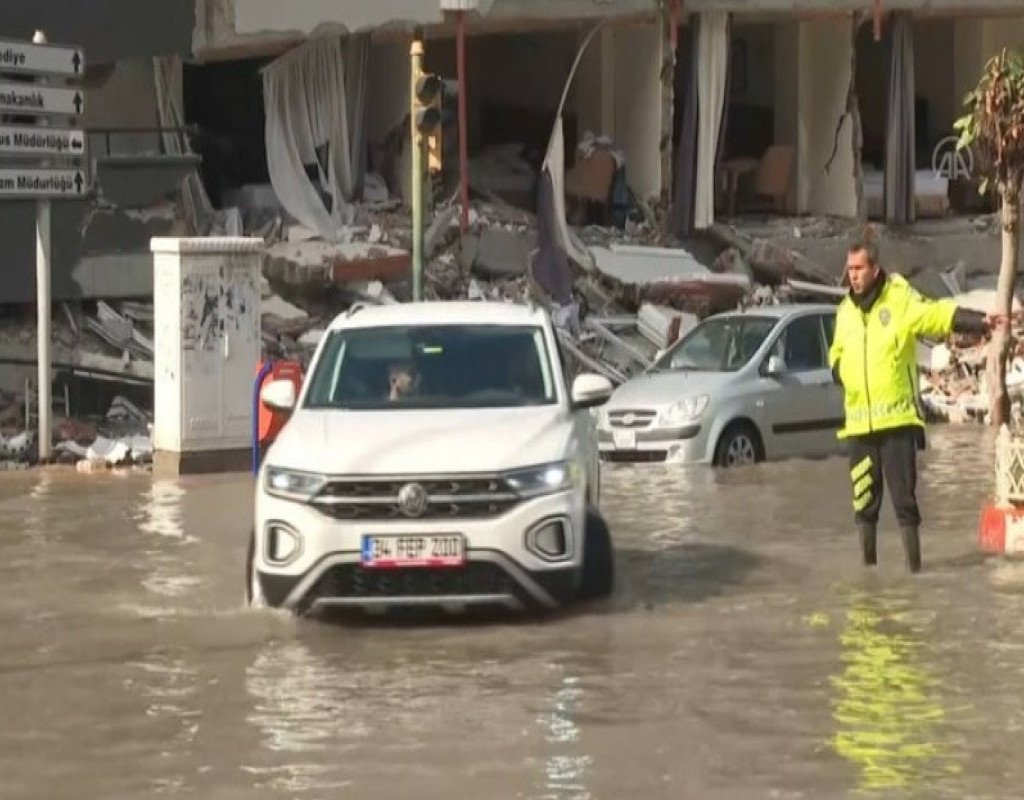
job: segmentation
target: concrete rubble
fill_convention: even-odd
[[[664,236],[666,208],[642,206],[616,227],[588,224],[571,229],[591,259],[586,265],[569,260],[563,280],[572,298],[556,303],[535,266],[541,244],[535,214],[504,201],[497,190],[475,187],[467,233],[460,232],[460,206],[453,196],[428,212],[425,235],[424,297],[429,300],[491,300],[542,303],[553,313],[571,371],[596,370],[618,385],[649,368],[663,351],[707,315],[734,308],[794,301],[838,302],[846,292],[835,267],[795,248],[794,242],[834,246],[845,234],[844,223],[821,219],[728,226],[719,223],[683,243]],[[331,242],[277,217],[258,216],[259,227],[242,233],[263,236],[267,246],[262,293],[262,334],[266,355],[308,363],[330,320],[355,303],[394,303],[411,301],[411,219],[397,200],[383,199],[353,207],[350,221]],[[57,459],[89,470],[127,464],[146,465],[152,456],[153,305],[111,300],[86,308],[64,303],[53,317],[53,357],[55,369],[98,381],[122,390],[103,412],[68,401],[64,415],[55,412],[54,446]],[[953,422],[983,421],[988,411],[984,379],[985,344],[975,338],[955,337],[948,343],[922,342],[918,350],[922,403],[932,419]],[[995,275],[962,262],[904,272],[926,297],[951,297],[965,306],[987,310],[994,299]],[[36,448],[30,386],[20,391],[0,384],[0,462],[17,465],[32,460]],[[0,365],[15,365],[33,373],[36,353],[34,314],[11,317],[0,312]],[[1009,366],[1008,381],[1017,414],[1024,405],[1024,348],[1018,347]],[[504,187],[495,173],[508,166],[509,153],[475,165],[476,181]],[[514,189],[530,189],[513,158]],[[123,396],[140,387],[149,404]],[[1024,319],[1018,316],[1015,332],[1024,332]]]

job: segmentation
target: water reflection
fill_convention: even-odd
[[[123,681],[123,688],[138,695],[144,703],[144,713],[149,722],[138,727],[140,734],[160,742],[159,750],[152,754],[159,758],[146,778],[155,793],[174,793],[188,789],[187,771],[182,769],[182,765],[192,763],[195,758],[195,748],[203,716],[199,671],[180,657],[165,653],[151,653],[141,660],[127,663],[129,674]]]
[[[835,751],[859,768],[858,789],[862,792],[930,787],[961,772],[956,756],[946,746],[947,713],[943,703],[941,682],[926,661],[920,624],[908,612],[909,601],[895,597],[859,595],[853,599],[840,640],[844,670],[830,680],[838,695],[834,703],[833,717],[838,726],[832,743]]]
[[[336,773],[345,762],[345,754],[355,742],[368,736],[367,726],[351,708],[348,698],[355,693],[352,676],[331,667],[328,662],[312,653],[304,643],[294,641],[266,647],[257,656],[247,671],[246,686],[255,703],[246,720],[260,733],[265,749],[278,755],[284,762],[271,765],[246,765],[241,769],[259,779],[257,786],[291,792],[344,788],[352,781],[339,778]],[[319,763],[318,754],[327,751],[332,755],[325,763]],[[348,746],[338,743],[338,737],[350,739]]]
[[[40,470],[38,479],[29,492],[30,502],[25,505],[25,530],[32,543],[41,544],[45,543],[46,538],[45,534],[49,527],[45,524],[44,515],[49,508],[48,502],[52,492],[53,477],[47,470]]]
[[[136,518],[139,524],[139,530],[145,533],[180,541],[195,542],[195,538],[184,533],[182,504],[185,497],[185,491],[178,483],[168,480],[154,480],[145,494],[140,512]]]
[[[170,655],[156,653],[149,656],[144,660],[127,664],[133,670],[134,676],[125,680],[125,686],[136,689],[147,702],[146,715],[153,718],[166,720],[172,723],[176,730],[171,741],[175,743],[193,743],[199,729],[199,720],[203,712],[189,703],[198,693],[199,672],[182,659]]]
[[[144,557],[151,570],[142,582],[147,591],[163,598],[182,598],[194,594],[203,582],[197,575],[188,573],[180,547],[197,544],[199,540],[187,532],[182,512],[186,491],[176,482],[168,480],[155,480],[143,495],[141,506],[135,517],[139,531],[151,538],[144,542]],[[167,616],[175,613],[173,608],[157,609],[136,606],[135,610],[142,616]]]
[[[583,692],[579,678],[564,675],[558,689],[547,696],[546,703],[551,708],[537,720],[544,733],[546,742],[556,746],[545,762],[545,791],[540,797],[544,800],[588,800],[591,796],[586,787],[586,774],[593,761],[590,756],[576,752],[574,746],[580,744],[581,730],[576,719],[581,703]]]

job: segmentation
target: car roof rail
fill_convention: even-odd
[[[366,307],[366,303],[362,302],[357,302],[352,304],[349,308],[346,313],[346,318],[350,318],[360,311]]]

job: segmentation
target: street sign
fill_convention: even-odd
[[[80,169],[71,168],[65,169],[48,169],[28,166],[22,169],[12,168],[0,168],[0,197],[43,198],[70,198],[83,196],[89,187],[84,172]]]
[[[0,83],[0,116],[12,116],[0,128],[0,199],[36,201],[36,251],[38,456],[44,462],[50,458],[52,443],[52,361],[50,349],[52,291],[51,200],[84,198],[90,190],[89,181],[82,167],[60,166],[77,157],[84,161],[86,142],[83,130],[50,126],[48,117],[81,117],[84,109],[84,93],[78,88],[58,85],[67,82],[80,85],[85,66],[84,52],[78,47],[48,45],[45,31],[35,31],[32,43],[0,39],[0,75],[7,75],[9,80]]]
[[[27,83],[0,83],[0,112],[37,116],[46,115],[80,116],[84,108],[84,95],[80,90],[73,88],[63,88],[44,86]]]
[[[75,77],[81,76],[85,68],[85,53],[79,46],[39,45],[30,43],[0,39],[0,72],[45,74]]]
[[[35,157],[46,156],[83,157],[85,152],[85,134],[83,130],[77,129],[40,127],[32,126],[0,126],[0,155]]]

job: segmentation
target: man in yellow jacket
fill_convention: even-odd
[[[917,397],[916,337],[946,338],[951,332],[983,334],[1006,318],[958,307],[952,300],[927,301],[900,275],[887,275],[879,263],[878,247],[869,229],[849,243],[846,268],[851,291],[840,304],[829,359],[834,377],[844,390],[845,424],[838,437],[849,440],[853,505],[865,565],[876,565],[877,523],[883,495],[883,476],[890,489],[892,503],[902,535],[908,571],[919,572],[921,565],[919,529],[921,518],[916,498],[916,449],[924,447],[924,416]]]

